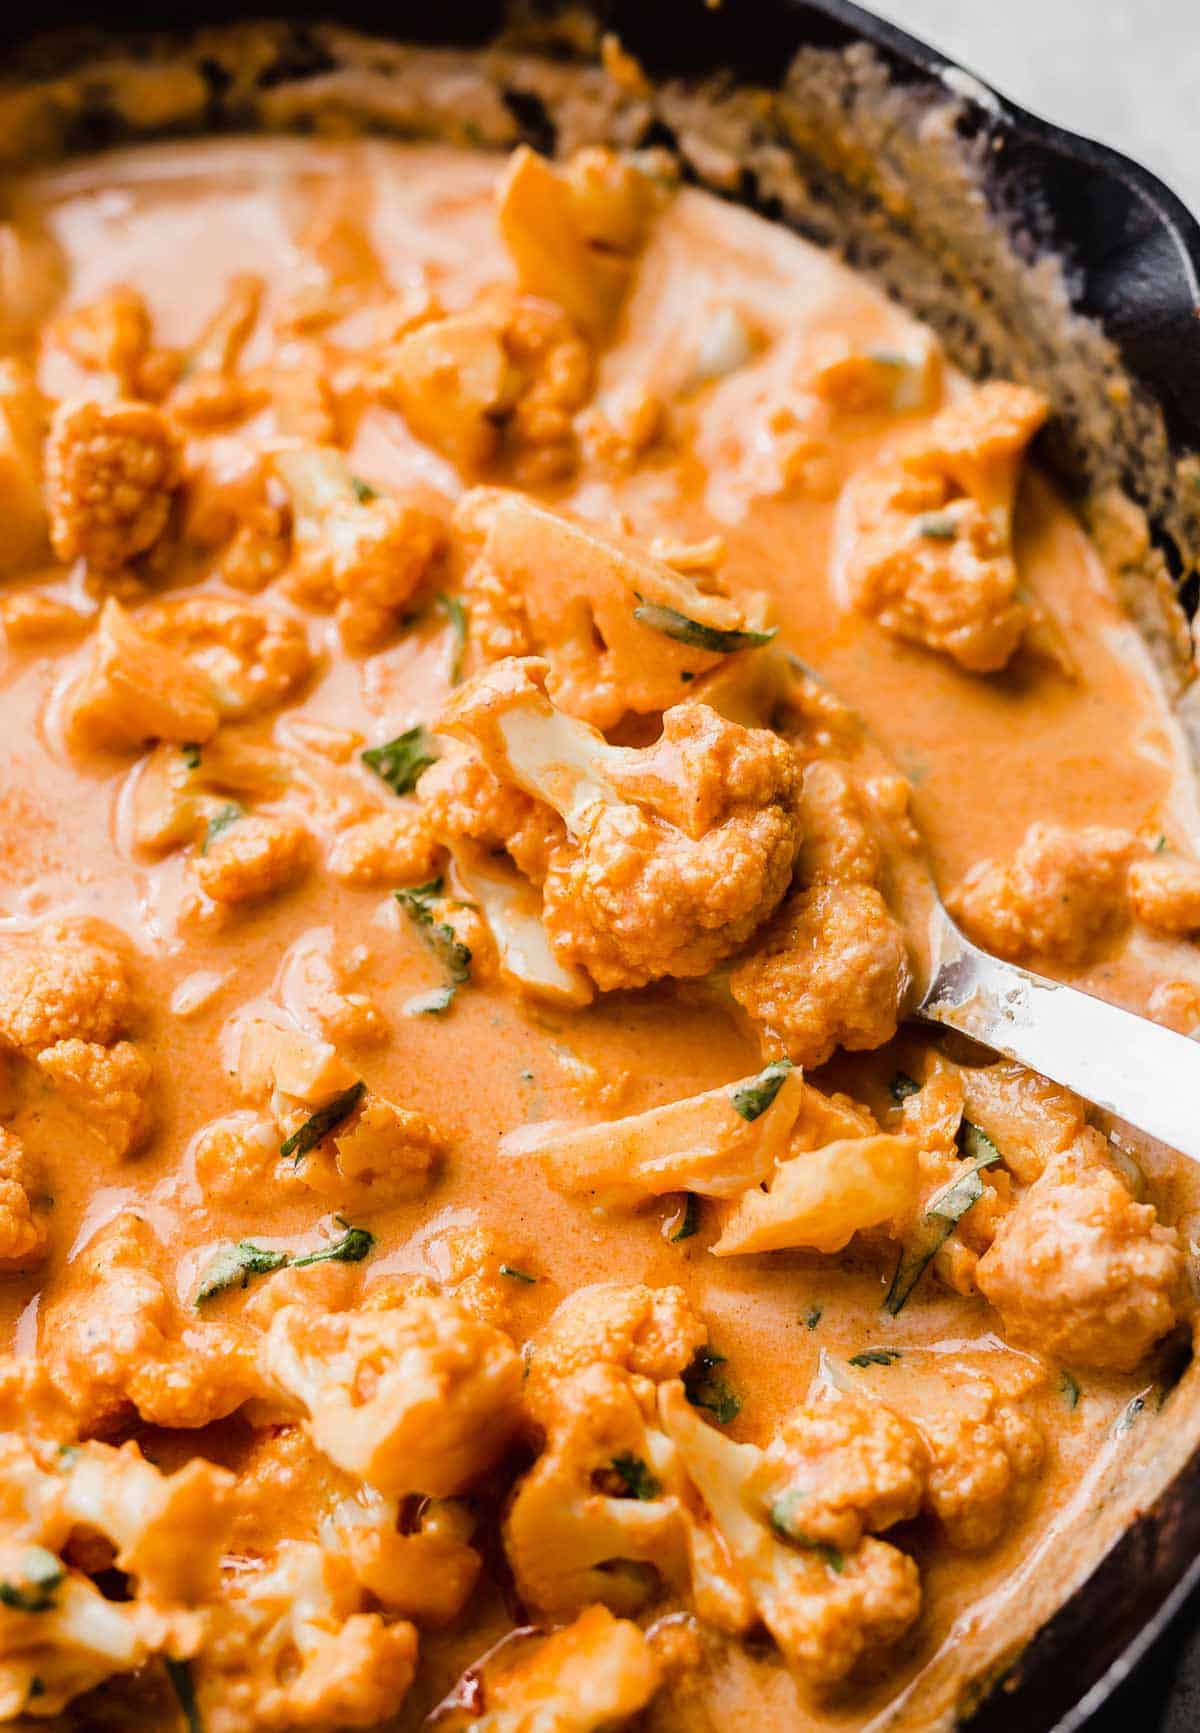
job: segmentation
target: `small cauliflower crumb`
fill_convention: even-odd
[[[1156,855],[1150,858],[1134,861],[1129,872],[1129,896],[1133,915],[1151,930],[1173,937],[1186,938],[1200,931],[1200,863],[1180,857]]]
[[[308,868],[311,855],[311,837],[306,827],[297,820],[281,816],[249,816],[232,823],[201,853],[195,855],[191,868],[202,890],[217,902],[233,905],[261,901],[294,884]]]
[[[114,572],[153,547],[168,526],[173,497],[182,480],[181,441],[162,412],[146,404],[123,400],[105,404],[87,400],[61,405],[52,418],[45,457],[51,537],[56,555],[66,563],[82,558],[98,572]]]
[[[1084,963],[1127,917],[1127,880],[1136,842],[1128,833],[1094,826],[1076,830],[1036,822],[1010,860],[978,862],[947,898],[947,905],[973,938],[985,948],[1004,958],[1047,957],[1069,964]]]
[[[97,919],[48,924],[37,932],[33,945],[6,944],[0,952],[0,1042],[33,1056],[56,1043],[75,1040],[107,1046],[127,1032],[137,1012],[124,941],[116,929]]]
[[[423,809],[408,801],[394,811],[382,812],[354,822],[336,836],[328,853],[327,866],[331,875],[344,883],[363,888],[390,888],[427,882],[436,875],[440,850]]]
[[[960,1551],[981,1551],[993,1545],[1007,1529],[1017,1508],[1043,1465],[1044,1443],[1040,1430],[1014,1405],[1003,1400],[990,1382],[981,1378],[958,1384],[948,1384],[918,1417],[919,1429],[930,1453],[926,1507],[938,1520],[949,1544]]]
[[[48,1200],[41,1165],[16,1135],[0,1126],[0,1267],[7,1271],[25,1269],[45,1257],[49,1242]]]

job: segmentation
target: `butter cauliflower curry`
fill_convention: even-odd
[[[983,944],[1189,1031],[1200,1023],[1200,868],[1190,854],[1174,725],[1094,547],[1027,453],[1054,406],[1021,384],[958,377],[929,333],[835,260],[745,212],[673,183],[666,160],[588,148],[563,161],[398,143],[243,140],[131,148],[24,177],[10,191],[2,259],[14,294],[0,381],[3,799],[0,820],[0,1721],[78,1729],[409,1729],[517,1733],[876,1726],[976,1613],[1055,1564],[1046,1536],[1085,1516],[1090,1476],[1162,1399],[1190,1317],[1188,1176],[1139,1161],[1064,1089],[905,1020],[922,964],[918,885],[927,858],[963,926]]]

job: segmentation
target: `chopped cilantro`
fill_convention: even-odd
[[[200,767],[202,755],[202,748],[200,744],[195,742],[188,742],[181,745],[180,750],[185,766],[189,770],[195,770]]]
[[[373,1249],[375,1243],[374,1236],[367,1230],[349,1225],[340,1215],[335,1217],[337,1224],[345,1230],[341,1238],[315,1251],[291,1259],[293,1267],[299,1268],[327,1261],[346,1263],[356,1263],[365,1259]]]
[[[212,844],[228,829],[245,815],[244,809],[239,803],[231,801],[221,806],[209,820],[200,851],[202,855],[207,853]]]
[[[963,1120],[956,1140],[964,1158],[962,1172],[943,1187],[928,1202],[914,1241],[902,1249],[884,1304],[886,1310],[893,1316],[897,1315],[913,1292],[927,1266],[961,1219],[984,1196],[985,1187],[979,1171],[1002,1160],[1000,1152],[988,1135],[970,1121]]]
[[[698,622],[670,607],[646,602],[639,595],[633,617],[643,624],[686,646],[716,654],[727,654],[768,643],[776,636],[776,630],[723,630]]]
[[[505,1263],[499,1266],[499,1273],[505,1277],[527,1285],[536,1285],[538,1277],[515,1266]]]
[[[905,1072],[899,1070],[889,1084],[889,1092],[893,1101],[898,1104],[921,1091],[922,1085]]]
[[[203,1733],[203,1726],[198,1707],[194,1685],[188,1661],[165,1657],[164,1662],[170,1682],[175,1693],[189,1733]]]
[[[1077,1407],[1081,1393],[1079,1384],[1072,1374],[1063,1368],[1060,1372],[1059,1381],[1059,1392],[1067,1409],[1072,1412]]]
[[[1165,834],[1160,834],[1157,838],[1153,846],[1153,851],[1157,854],[1165,852],[1168,847],[1168,842]]]
[[[810,1331],[817,1327],[823,1315],[823,1306],[817,1303],[812,1305],[802,1321]]]
[[[235,1287],[246,1288],[253,1277],[272,1273],[288,1263],[288,1253],[259,1247],[248,1241],[242,1241],[219,1249],[205,1268],[193,1303],[198,1309],[206,1301]]]
[[[433,912],[434,901],[442,895],[443,881],[439,878],[425,884],[394,892],[396,899],[419,930],[424,941],[445,968],[448,978],[444,986],[410,1003],[408,1008],[413,1015],[439,1014],[448,1009],[459,986],[470,979],[471,949],[461,942],[450,924],[436,919]]]
[[[903,1356],[901,1350],[871,1348],[860,1352],[850,1357],[849,1364],[854,1367],[863,1368],[874,1366],[888,1366]]]
[[[643,1460],[632,1453],[623,1452],[612,1459],[611,1468],[621,1484],[623,1492],[639,1501],[648,1502],[657,1499],[663,1490],[661,1484]]]
[[[56,1592],[66,1576],[66,1570],[59,1558],[42,1546],[31,1546],[22,1554],[20,1579],[15,1582],[9,1579],[0,1580],[0,1605],[22,1612],[37,1613],[51,1610],[56,1605]]]
[[[379,497],[378,490],[362,478],[355,474],[351,474],[350,480],[355,496],[359,503],[370,503]]]
[[[719,1424],[724,1425],[732,1421],[741,1410],[741,1402],[724,1377],[717,1369],[726,1363],[724,1356],[701,1348],[683,1375],[686,1397],[691,1404],[712,1414]]]
[[[667,1237],[671,1243],[678,1243],[695,1235],[699,1225],[699,1211],[698,1200],[694,1193],[686,1193],[681,1211],[670,1219],[669,1225],[672,1230]]]
[[[451,629],[452,641],[452,651],[449,673],[451,685],[458,685],[462,679],[463,663],[468,634],[468,617],[463,603],[459,598],[440,592],[436,601],[446,616]]]
[[[745,1121],[753,1122],[771,1107],[793,1067],[791,1060],[783,1059],[770,1064],[756,1076],[730,1091],[733,1108]]]
[[[280,1156],[285,1159],[292,1158],[296,1165],[356,1108],[366,1094],[366,1083],[361,1079],[339,1093],[306,1120],[280,1145]]]
[[[1002,1160],[1000,1151],[989,1135],[971,1121],[963,1119],[956,1136],[956,1141],[962,1156],[974,1162],[977,1167],[994,1165]]]
[[[1146,1405],[1146,1398],[1144,1394],[1138,1394],[1128,1403],[1117,1420],[1114,1429],[1114,1435],[1119,1436],[1124,1434],[1130,1430],[1144,1410]]]
[[[916,521],[919,534],[929,539],[951,541],[957,539],[958,527],[953,518],[945,514],[927,514]]]
[[[419,723],[390,741],[362,751],[361,760],[399,797],[411,792],[422,774],[437,758],[429,731]]]
[[[819,1554],[831,1570],[840,1575],[844,1568],[844,1557],[840,1550],[830,1544],[808,1536],[801,1525],[801,1513],[808,1495],[801,1489],[793,1489],[784,1493],[771,1504],[769,1514],[772,1526],[781,1536],[805,1549]]]

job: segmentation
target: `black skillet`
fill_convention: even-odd
[[[1200,224],[1159,179],[1121,154],[1047,123],[977,83],[955,78],[955,91],[976,107],[990,138],[988,194],[1021,217],[1040,245],[1062,256],[1075,308],[1096,320],[1119,349],[1126,369],[1162,407],[1172,439],[1182,448],[1200,451]],[[1163,1705],[1145,1657],[1161,1655],[1169,1625],[1194,1625],[1200,1594],[1200,1451],[1153,1507],[1134,1519],[1082,1589],[1040,1630],[1011,1676],[972,1716],[969,1733],[1134,1733],[1152,1733]],[[756,84],[774,86],[802,44],[839,49],[860,40],[872,44],[898,82],[940,95],[955,64],[931,47],[846,0],[732,0],[711,9],[692,0],[594,0],[591,7],[656,76],[704,76],[723,69]],[[504,22],[505,0],[440,0],[436,8],[351,0],[338,6],[338,23],[413,40],[468,45],[487,41]],[[63,26],[134,32],[148,25],[147,14],[131,2],[95,8],[51,1],[34,18],[11,9],[0,20],[0,43]],[[326,17],[326,7],[300,3],[239,7],[220,0],[181,0],[153,25],[174,30],[246,16]]]

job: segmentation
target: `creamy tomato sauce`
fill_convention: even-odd
[[[15,235],[51,237],[66,286],[27,356],[51,431],[5,456],[4,481],[39,553],[6,563],[0,854],[0,1105],[15,1219],[0,1301],[12,1354],[4,1423],[47,1449],[134,1441],[164,1473],[198,1458],[225,1469],[186,1519],[214,1554],[195,1584],[150,1582],[136,1545],[67,1494],[55,1520],[5,1510],[0,1541],[18,1607],[0,1612],[0,1712],[168,1725],[163,1655],[193,1680],[203,1727],[415,1725],[518,1623],[565,1633],[508,1646],[458,1696],[445,1724],[507,1727],[534,1691],[571,1695],[571,1664],[604,1681],[602,1713],[550,1726],[877,1726],[973,1612],[1016,1595],[1102,1458],[1189,1308],[1180,1239],[1192,1205],[1182,1178],[1142,1179],[1059,1089],[901,1027],[913,946],[896,887],[926,852],[943,893],[983,943],[1188,1029],[1200,1022],[1193,935],[1200,910],[1176,727],[1087,535],[1023,451],[1049,407],[1003,384],[987,399],[943,366],[931,336],[834,259],[739,209],[602,164],[546,187],[493,158],[426,146],[239,140],[125,150],[28,178],[10,197]],[[62,1609],[116,1562],[139,1605],[161,1602],[111,1661],[88,1651]],[[577,601],[659,611],[627,654],[599,623],[586,655],[563,625]],[[571,1138],[748,1079],[752,1112],[717,1102],[682,1121]],[[498,946],[491,871],[529,922],[535,965]],[[699,838],[744,822],[745,838],[697,892]],[[618,808],[633,869],[579,840]],[[620,1550],[629,1506],[658,1537]],[[647,880],[644,837],[677,852]]]

